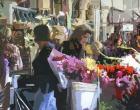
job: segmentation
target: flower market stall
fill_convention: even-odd
[[[134,49],[132,47],[120,46],[122,47],[117,47],[122,49],[122,52],[129,51],[129,53],[121,56],[122,57],[111,57],[107,56],[98,49],[97,49],[99,53],[104,57],[102,57],[103,63],[100,59],[100,61],[98,61],[98,67],[102,70],[100,74],[102,86],[102,95],[103,99],[100,100],[111,101],[111,100],[113,101],[112,97],[114,97],[115,96],[117,100],[115,103],[117,102],[116,107],[113,109],[119,109],[126,110],[124,109],[130,110],[133,108],[138,110],[139,105],[135,99],[137,97],[139,97],[139,83],[140,83],[139,79],[140,75],[139,67],[139,52],[138,52]],[[109,92],[108,94],[106,93]],[[107,98],[106,96],[107,94]],[[134,104],[135,102],[136,104]],[[110,92],[111,91],[113,92]],[[138,101],[138,98],[137,99]],[[137,108],[136,106],[137,105]]]
[[[93,110],[97,107],[98,99],[100,99],[100,93],[106,97],[108,98],[114,96],[116,101],[113,103],[118,103],[120,107],[123,107],[120,109],[126,108],[126,106],[130,101],[130,97],[135,97],[139,90],[139,81],[140,67],[139,58],[139,54],[135,49],[128,47],[119,47],[117,48],[121,48],[124,52],[129,50],[131,54],[126,54],[120,58],[107,56],[99,50],[99,48],[95,46],[97,52],[102,56],[102,60],[110,61],[109,62],[109,64],[102,62],[100,64],[100,60],[95,61],[94,59],[89,57],[81,59],[78,59],[74,57],[63,54],[54,49],[52,51],[48,60],[52,69],[54,73],[58,78],[60,83],[59,87],[66,88],[68,88],[68,99],[69,107],[73,110],[81,110],[86,109]],[[106,92],[108,92],[104,89],[106,89],[110,92],[107,96]],[[85,101],[88,96],[88,103],[84,102]],[[100,100],[100,104],[103,104],[102,99]],[[110,94],[111,90],[113,92]],[[102,94],[101,92],[102,89]]]
[[[90,0],[80,6],[84,0],[15,0],[0,0],[0,24],[0,109],[8,110],[10,105],[10,110],[140,110],[140,59],[139,46],[136,48],[131,44],[138,45],[140,37],[139,35],[132,36],[128,31],[129,36],[124,36],[123,32],[120,30],[123,25],[123,20],[116,24],[107,24],[107,12],[106,8],[114,8],[114,6],[108,6],[102,7],[100,2],[96,3],[87,4]],[[92,19],[89,19],[89,11],[91,8],[94,13],[90,14]],[[93,9],[93,5],[98,5],[97,9]],[[36,27],[44,25],[41,29],[37,29]],[[4,12],[7,18],[3,17]],[[104,20],[102,14],[106,16]],[[31,8],[30,4],[35,6]],[[104,41],[95,41],[101,39]],[[82,12],[82,16],[80,17],[81,13],[78,12]],[[110,35],[106,32],[111,32]],[[46,34],[42,34],[46,31]],[[132,39],[133,43],[130,43]],[[79,16],[80,18],[75,18]],[[85,6],[85,8],[81,7]],[[114,29],[110,28],[114,27]],[[83,9],[85,10],[78,10]]]

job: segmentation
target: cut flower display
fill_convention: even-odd
[[[63,59],[59,58],[58,56],[54,57],[53,56],[53,61],[57,61],[59,63],[57,63],[59,66],[58,65],[59,69],[60,69],[64,71],[65,75],[69,78],[73,80],[77,80],[82,82],[91,83],[97,78],[95,61],[93,59],[87,58],[81,60],[76,58],[77,57],[67,56],[69,55],[64,55]],[[57,59],[61,59],[59,61],[55,60]],[[61,65],[60,63],[61,61]]]
[[[85,63],[85,67],[86,66],[88,70],[92,71],[95,70],[96,65],[96,61],[94,59],[87,57],[85,58],[84,58],[81,60]]]
[[[67,79],[68,80],[72,80],[78,82],[90,83],[94,83],[95,80],[97,80],[97,78],[101,79],[103,86],[106,85],[106,86],[110,83],[112,83],[114,85],[115,93],[117,99],[121,100],[123,99],[123,95],[127,94],[128,95],[134,95],[137,90],[137,84],[134,78],[134,76],[138,75],[137,71],[131,66],[123,66],[119,64],[115,65],[106,65],[96,64],[96,61],[93,59],[89,57],[88,57],[81,59],[75,58],[77,57],[67,55],[62,53],[55,50],[53,50],[50,58],[53,66],[52,68],[53,72],[55,70],[54,74],[55,72],[59,77],[61,72]],[[63,78],[60,78],[60,81],[62,82]]]
[[[63,72],[67,78],[73,80],[82,82],[91,83],[97,78],[97,70],[96,61],[93,59],[89,58],[79,59],[73,56],[66,55],[60,52],[58,52],[62,54],[54,54],[52,58],[51,59],[51,63],[52,61],[54,65],[55,62],[55,70]],[[54,71],[54,68],[53,69]]]
[[[103,71],[100,74],[101,79],[102,77],[103,84],[108,84],[108,83],[113,81],[114,82],[114,86],[116,91],[116,98],[120,100],[122,99],[124,94],[132,95],[136,90],[136,88],[134,92],[134,88],[136,87],[136,83],[134,77],[135,75],[136,77],[137,73],[133,68],[134,67],[129,66],[113,65],[100,65],[99,63],[98,67]]]

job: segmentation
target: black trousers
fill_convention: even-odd
[[[60,91],[57,90],[59,89],[56,89],[54,94],[56,98],[56,102],[57,110],[67,110],[67,89],[63,89],[60,93]]]

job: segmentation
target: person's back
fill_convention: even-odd
[[[39,51],[36,57],[33,62],[34,75],[35,79],[35,84],[38,89],[38,91],[36,93],[35,97],[34,110],[39,110],[42,105],[42,103],[47,104],[49,103],[49,99],[46,103],[45,101],[47,96],[57,89],[57,86],[58,80],[51,69],[47,59],[49,57],[51,50],[49,43],[49,39],[50,33],[48,27],[45,25],[40,25],[36,27],[35,28],[34,30],[35,40],[39,46],[40,52]],[[40,99],[41,97],[42,94],[42,99]],[[56,105],[53,106],[56,107]],[[45,109],[47,110],[47,108]],[[55,108],[54,110],[56,110]]]

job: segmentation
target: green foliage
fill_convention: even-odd
[[[99,110],[125,110],[125,108],[118,100],[114,99],[111,100],[106,102],[105,101],[101,101],[99,105]]]
[[[113,110],[113,107],[109,104],[102,101],[101,103],[100,101],[99,110]]]
[[[28,48],[32,48],[35,44],[34,39],[32,34],[28,34],[28,32],[24,38],[25,42],[25,47]]]

